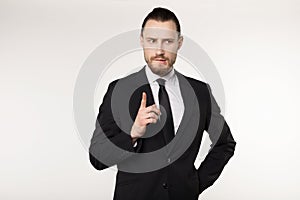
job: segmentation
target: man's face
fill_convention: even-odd
[[[177,51],[178,51],[182,44],[183,39],[176,30],[176,24],[171,20],[163,22],[154,20],[148,20],[145,25],[143,32],[140,38],[140,42],[143,48],[145,60],[150,68],[152,72],[160,76],[163,76],[167,74],[171,71],[172,67],[176,60],[177,55]]]

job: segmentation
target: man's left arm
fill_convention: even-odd
[[[201,164],[198,170],[198,174],[200,183],[200,193],[202,192],[214,183],[220,175],[223,169],[227,163],[234,153],[236,143],[232,135],[229,127],[221,113],[220,109],[217,103],[212,94],[209,85],[208,87],[210,100],[209,101],[208,111],[206,122],[206,129],[212,142],[210,151],[209,152],[204,160]]]

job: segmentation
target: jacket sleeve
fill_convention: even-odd
[[[208,132],[210,140],[212,141],[211,148],[209,152],[200,166],[198,170],[198,173],[200,185],[200,193],[202,192],[214,183],[220,175],[223,169],[227,163],[234,153],[236,143],[231,133],[230,129],[223,116],[221,115],[219,107],[211,92],[210,87],[207,85],[209,93],[208,107],[206,123],[206,128],[204,129]]]
[[[99,109],[99,113],[97,117],[95,130],[94,130],[89,149],[89,158],[91,163],[97,170],[101,170],[119,163],[120,162],[131,156],[131,152],[134,152],[132,141],[130,135],[122,131],[119,127],[116,122],[118,116],[113,116],[111,106],[111,98],[114,87],[117,81],[113,81],[109,86],[102,103]]]

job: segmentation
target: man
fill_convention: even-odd
[[[90,162],[96,169],[101,170],[116,164],[118,168],[114,199],[121,200],[196,200],[203,191],[214,183],[221,173],[228,160],[234,155],[235,143],[228,126],[221,115],[220,110],[211,94],[208,84],[185,76],[174,70],[173,65],[176,61],[177,53],[183,42],[183,38],[180,33],[180,24],[173,12],[163,8],[154,8],[143,21],[140,42],[143,48],[145,60],[147,65],[138,72],[111,83],[100,107],[95,131],[91,140],[90,151]],[[198,153],[204,129],[208,132],[212,142],[212,147],[198,170],[194,166],[194,162]]]

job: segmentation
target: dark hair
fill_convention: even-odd
[[[163,22],[171,20],[172,21],[175,23],[177,32],[180,34],[181,30],[179,21],[175,14],[171,11],[165,8],[158,7],[156,8],[155,8],[147,15],[142,24],[142,28],[141,33],[142,34],[144,27],[148,20],[154,20]]]

